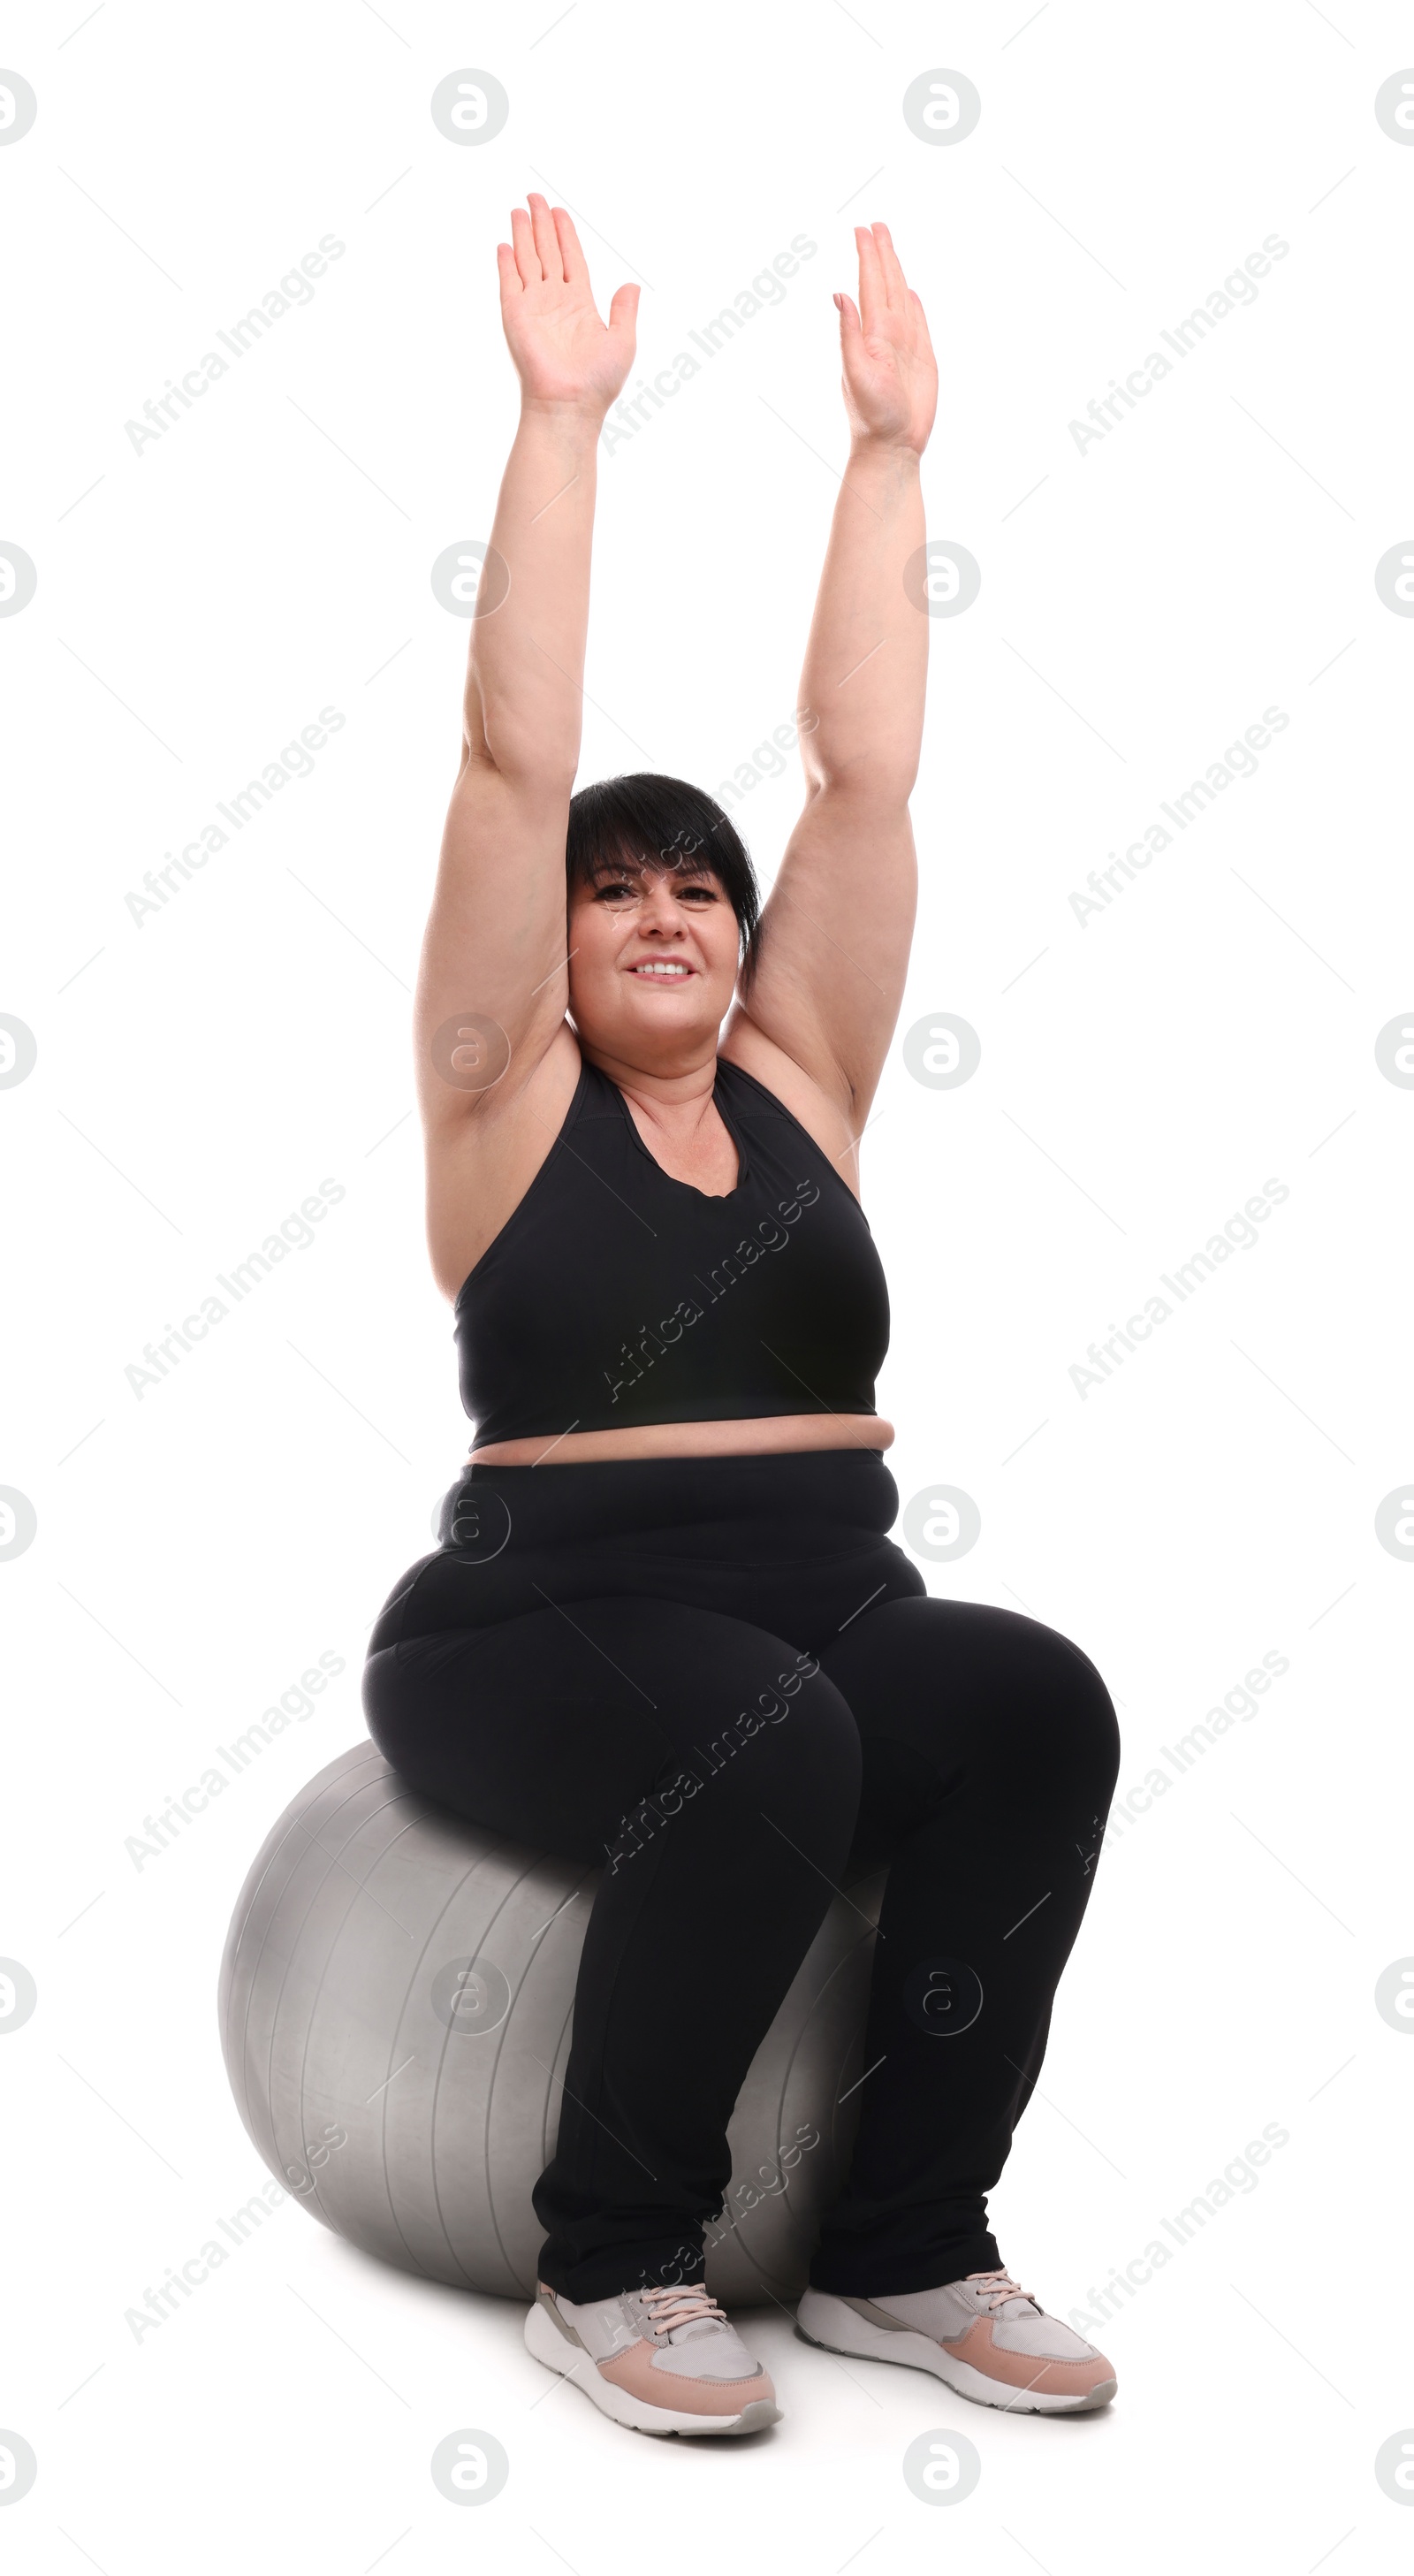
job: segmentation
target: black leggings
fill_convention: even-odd
[[[889,1863],[873,1971],[860,2121],[847,2188],[826,2218],[810,2276],[815,2287],[859,2296],[922,2289],[1001,2262],[985,2208],[1042,2062],[1054,1991],[1083,1915],[1117,1772],[1118,1728],[1106,1685],[1086,1655],[1051,1628],[1001,1607],[929,1597],[916,1566],[887,1539],[899,1495],[879,1452],[859,1450],[470,1470],[443,1502],[443,1545],[404,1574],[374,1625],[362,1689],[369,1732],[386,1759],[418,1791],[499,1834],[604,1868],[583,1946],[556,2150],[534,2190],[547,2285],[580,2302],[659,2278],[699,2278],[706,2220],[719,2216],[731,2170],[725,2135],[742,2080],[830,1903],[831,1891]],[[973,2013],[977,1990],[948,1961],[973,1972],[983,2006],[946,2048],[937,2045],[935,2008]]]

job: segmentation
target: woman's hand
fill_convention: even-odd
[[[497,244],[503,325],[526,403],[573,406],[600,418],[619,392],[634,358],[638,286],[622,285],[612,299],[607,327],[594,305],[585,258],[570,216],[563,208],[551,209],[543,194],[529,195],[529,214],[517,206],[511,213],[513,244]]]
[[[854,439],[904,447],[921,455],[930,434],[936,409],[938,377],[921,300],[907,284],[886,225],[855,228],[859,259],[859,307],[845,293],[833,298],[840,313],[845,405]]]

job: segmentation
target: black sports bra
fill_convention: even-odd
[[[713,1098],[738,1150],[738,1181],[728,1196],[711,1196],[665,1172],[650,1152],[617,1085],[586,1059],[557,1141],[519,1204],[462,1285],[453,1307],[462,1405],[476,1424],[474,1450],[504,1439],[651,1424],[808,1413],[873,1414],[874,1380],[889,1345],[889,1305],[883,1269],[860,1204],[829,1158],[776,1097],[742,1068],[719,1057]]]

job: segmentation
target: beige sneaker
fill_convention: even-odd
[[[715,2299],[700,2285],[673,2287],[651,2285],[588,2303],[575,2303],[537,2282],[536,2300],[525,2321],[525,2342],[533,2357],[575,2382],[600,2410],[625,2427],[654,2435],[752,2433],[781,2419],[770,2377],[748,2352]]]
[[[808,2288],[800,2301],[795,2329],[802,2339],[830,2350],[904,2364],[929,2371],[961,2396],[1010,2411],[1069,2413],[1099,2409],[1116,2394],[1117,2377],[1107,2357],[1046,2311],[1004,2271],[989,2271],[925,2291],[862,2298]]]

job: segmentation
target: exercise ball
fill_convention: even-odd
[[[224,2058],[242,2120],[259,2154],[294,2199],[354,2245],[419,2276],[495,2295],[532,2298],[545,2231],[532,2210],[531,2189],[554,2150],[580,1951],[602,1866],[557,1859],[483,1829],[423,1799],[365,1742],[335,1759],[301,1790],[265,1839],[239,1895],[221,1963],[219,2013]],[[846,2178],[857,2123],[870,1972],[884,1870],[836,1896],[745,2078],[728,2134],[733,2168],[721,2218],[707,2223],[706,2284],[723,2303],[746,2305],[799,2298],[820,2224]]]

